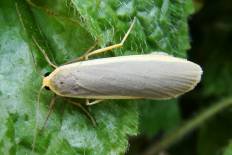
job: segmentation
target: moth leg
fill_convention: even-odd
[[[96,104],[101,102],[105,100],[96,100],[92,102],[89,102],[89,99],[86,99],[86,105],[88,105],[88,106]]]
[[[48,64],[54,68],[58,68],[58,66],[57,66],[53,63],[51,61],[45,51],[39,44],[36,39],[32,36],[32,39],[35,44],[42,53],[45,58],[45,59],[48,63]]]
[[[49,110],[46,116],[46,118],[42,127],[40,130],[40,131],[44,131],[42,130],[46,127],[48,119],[49,119],[49,117],[53,111],[54,109],[55,102],[56,98],[56,94],[52,99],[49,106]]]
[[[85,55],[89,54],[98,44],[98,40],[96,40],[94,44],[85,52],[85,54],[80,57],[74,59],[63,64],[63,65],[68,64],[75,62],[81,61],[85,59]]]
[[[93,52],[93,50],[98,44],[99,40],[97,39],[93,45],[86,51],[84,55],[86,55],[90,53],[92,50]]]
[[[68,99],[69,102],[79,107],[87,116],[91,121],[94,127],[98,126],[97,125],[96,121],[92,115],[90,114],[88,110],[85,109],[87,108],[85,108],[79,103],[69,100]]]
[[[134,18],[131,25],[130,26],[128,30],[120,43],[114,45],[99,49],[96,50],[91,52],[84,55],[84,60],[88,60],[89,57],[97,54],[109,51],[113,49],[119,48],[122,47],[127,38],[133,27],[135,22],[135,18]]]

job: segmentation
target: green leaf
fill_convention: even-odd
[[[0,3],[0,79],[1,83],[0,88],[0,118],[2,121],[0,127],[0,154],[30,154],[32,150],[31,144],[33,140],[35,128],[35,116],[38,91],[41,86],[41,75],[52,70],[47,63],[38,48],[34,45],[33,38],[37,40],[40,46],[44,49],[52,61],[59,65],[75,58],[81,55],[98,40],[98,48],[119,42],[127,30],[133,17],[137,17],[136,23],[130,35],[123,48],[114,51],[114,55],[136,54],[160,50],[180,56],[185,56],[185,50],[189,48],[189,41],[187,33],[187,17],[192,11],[192,6],[190,0],[182,2],[172,2],[168,0],[161,1],[123,0],[109,0],[97,1],[93,0],[51,1],[46,1],[2,0]],[[106,101],[101,104],[95,105],[89,108],[90,112],[95,118],[98,124],[96,129],[78,107],[69,104],[60,97],[56,102],[56,106],[52,114],[49,119],[48,124],[44,131],[37,137],[36,144],[35,153],[41,154],[123,154],[126,150],[128,146],[127,137],[138,134],[138,111],[136,101]],[[41,127],[45,119],[49,104],[52,97],[52,93],[44,90],[41,95],[39,114],[39,127]],[[178,118],[178,110],[176,107],[176,117]],[[164,129],[170,125],[162,125]]]
[[[128,44],[124,46],[124,49],[131,50],[133,49],[133,54],[136,50],[137,53],[146,52],[150,52],[153,50],[159,50],[164,51],[168,53],[180,56],[185,56],[186,49],[190,48],[189,43],[187,23],[187,18],[193,11],[192,0],[182,1],[177,1],[173,2],[168,0],[160,0],[156,1],[150,0],[145,1],[143,0],[109,0],[105,1],[85,0],[73,0],[72,2],[74,6],[78,11],[83,19],[86,21],[85,25],[93,36],[97,38],[101,36],[103,41],[103,45],[110,41],[115,43],[115,40],[119,41],[119,38],[123,36],[123,31],[119,31],[127,25],[121,21],[126,20],[131,20],[135,15],[138,19],[134,31],[131,32],[131,40],[128,40]]]
[[[16,152],[20,154],[30,153],[35,125],[35,110],[36,98],[41,82],[41,78],[35,71],[36,69],[44,73],[49,70],[46,62],[32,42],[32,37],[36,38],[54,58],[57,63],[63,63],[67,59],[75,57],[75,52],[79,54],[77,50],[84,51],[94,43],[93,39],[83,27],[69,20],[64,20],[63,15],[55,16],[49,16],[44,13],[42,9],[34,8],[33,13],[30,9],[29,5],[23,1],[12,1],[1,3],[1,30],[2,30],[0,39],[1,43],[1,104],[1,119],[3,120],[1,130],[1,148],[4,153]],[[92,114],[97,120],[98,125],[95,129],[90,121],[75,106],[69,105],[64,100],[58,100],[56,108],[49,120],[48,126],[42,135],[37,138],[35,153],[44,154],[53,154],[56,152],[60,154],[84,154],[116,154],[125,152],[127,145],[127,135],[136,135],[137,131],[138,116],[136,111],[136,105],[131,102],[127,102],[120,104],[115,102],[99,104],[90,108]],[[48,105],[52,94],[44,91],[42,94],[40,113],[40,122],[39,126],[41,127],[48,109]],[[31,54],[31,50],[34,56],[36,64],[35,67]],[[43,37],[39,32],[38,26],[44,35]]]
[[[141,101],[141,103],[139,103],[139,108],[141,113],[140,116],[140,129],[142,133],[150,137],[152,137],[156,134],[161,131],[163,132],[167,132],[176,127],[180,122],[180,117],[178,105],[176,100],[170,100],[168,101],[159,101],[154,102],[150,101]]]

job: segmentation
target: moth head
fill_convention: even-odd
[[[43,78],[43,87],[48,90],[50,90],[50,84],[51,86],[50,82],[51,80],[49,79],[51,79],[49,75],[51,74],[49,72],[45,74]]]

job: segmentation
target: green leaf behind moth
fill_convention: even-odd
[[[0,5],[0,78],[1,83],[0,88],[0,119],[2,120],[0,126],[0,154],[30,154],[32,150],[31,146],[33,139],[35,128],[35,124],[36,100],[41,83],[41,76],[48,72],[52,71],[41,53],[35,45],[33,39],[37,40],[40,45],[46,52],[52,61],[59,65],[75,58],[81,55],[98,40],[98,48],[119,42],[128,28],[133,18],[136,17],[136,23],[125,45],[122,49],[114,51],[113,55],[120,55],[144,53],[160,50],[179,56],[185,56],[185,50],[189,48],[188,32],[186,23],[187,17],[192,11],[191,0],[174,2],[167,0],[162,0],[155,1],[149,0],[145,1],[139,0],[105,0],[101,1],[89,0],[77,0],[65,1],[57,0],[53,1],[11,0],[1,0]],[[128,149],[128,136],[130,136],[138,134],[138,111],[136,101],[106,101],[100,104],[88,108],[97,121],[98,125],[95,129],[91,123],[78,107],[71,105],[61,98],[56,101],[56,107],[49,119],[48,124],[44,131],[38,135],[36,142],[35,153],[40,154],[123,154]],[[43,124],[52,97],[52,93],[44,90],[41,95],[39,114],[39,128]],[[179,119],[178,110],[176,101],[173,101],[173,115],[176,121]],[[161,123],[160,127],[155,128],[170,128],[172,124]],[[153,104],[161,109],[164,105]],[[143,131],[149,133],[149,126],[147,131],[144,127]],[[146,108],[145,103],[139,103],[145,106],[140,108]],[[171,114],[163,117],[168,118]],[[151,103],[155,101],[147,101]]]
[[[140,127],[141,133],[147,135],[148,137],[152,137],[156,134],[160,132],[165,132],[169,131],[174,128],[179,124],[180,120],[179,109],[176,100],[171,100],[167,101],[161,101],[157,102],[151,101],[141,101],[141,103],[139,103],[139,108],[141,112],[140,123]]]

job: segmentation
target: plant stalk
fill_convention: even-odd
[[[171,145],[175,143],[186,135],[190,132],[198,127],[213,116],[215,115],[227,107],[232,105],[232,98],[230,97],[231,98],[223,99],[217,103],[213,104],[212,106],[208,108],[192,119],[184,124],[183,126],[168,134],[163,138],[160,142],[152,144],[144,153],[143,155],[155,155],[171,146]]]

